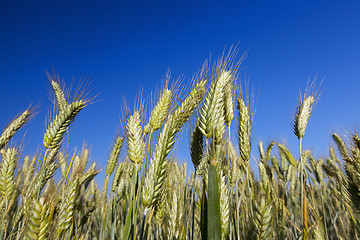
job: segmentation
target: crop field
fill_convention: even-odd
[[[47,121],[45,132],[38,134],[43,135],[42,149],[32,156],[22,155],[23,146],[12,138],[18,130],[31,122],[37,109],[31,107],[20,113],[2,131],[0,138],[1,159],[0,170],[0,239],[74,239],[79,240],[102,239],[310,239],[358,239],[360,234],[360,135],[355,131],[349,131],[348,137],[344,138],[335,133],[331,135],[335,148],[330,147],[328,157],[316,159],[309,150],[303,148],[303,138],[317,102],[321,100],[318,82],[310,83],[300,98],[293,117],[293,133],[298,139],[298,152],[290,153],[287,146],[274,140],[267,145],[260,142],[257,146],[252,141],[252,126],[256,119],[254,97],[239,77],[240,61],[231,52],[212,63],[205,63],[200,71],[194,75],[189,87],[167,81],[163,83],[154,102],[138,101],[133,109],[128,109],[123,117],[123,131],[118,134],[109,154],[105,172],[104,186],[100,189],[93,180],[99,171],[95,163],[88,165],[89,149],[83,147],[79,154],[68,150],[68,136],[73,123],[84,108],[89,108],[96,98],[83,91],[73,94],[65,90],[57,74],[49,75],[54,103],[54,108]],[[192,128],[189,141],[191,161],[195,170],[190,175],[185,164],[179,164],[174,153],[179,136],[186,126]],[[253,170],[249,163],[255,159],[257,168]],[[186,93],[180,91],[189,88]]]

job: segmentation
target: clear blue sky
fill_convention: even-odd
[[[78,80],[83,74],[91,76],[93,93],[99,101],[82,110],[70,134],[71,145],[80,147],[84,141],[91,147],[91,162],[97,162],[100,168],[104,170],[116,130],[120,128],[122,97],[132,104],[141,87],[145,90],[143,95],[147,96],[153,91],[170,67],[173,79],[181,75],[188,80],[209,56],[218,57],[225,48],[238,43],[239,53],[249,49],[248,56],[243,64],[242,74],[246,74],[258,97],[257,102],[253,139],[253,148],[257,151],[257,144],[261,139],[265,142],[272,140],[285,141],[295,153],[297,140],[292,132],[291,119],[299,94],[299,89],[303,91],[308,78],[313,79],[316,74],[319,80],[325,77],[322,96],[310,121],[304,140],[304,147],[313,149],[316,156],[326,155],[331,142],[330,133],[334,131],[342,133],[360,126],[360,110],[358,100],[360,85],[360,1],[216,1],[25,1],[1,0],[0,5],[0,71],[1,89],[0,100],[2,107],[0,118],[0,126],[4,126],[19,112],[23,110],[31,103],[41,103],[37,115],[17,136],[14,143],[18,143],[25,132],[24,151],[29,154],[42,149],[42,140],[45,129],[45,120],[52,106],[48,98],[50,87],[44,71],[56,68],[69,84],[73,77]],[[184,138],[178,148],[187,148],[188,139]],[[179,154],[179,160],[184,161],[190,157],[186,154]],[[258,157],[258,152],[253,150],[253,156]]]

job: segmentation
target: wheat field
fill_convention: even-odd
[[[206,63],[193,79],[191,87],[184,98],[178,98],[180,86],[176,84],[164,83],[155,102],[142,102],[124,115],[124,131],[116,136],[106,165],[103,189],[97,186],[94,180],[99,171],[95,163],[88,165],[89,149],[83,147],[80,155],[68,152],[65,139],[71,126],[83,109],[91,106],[94,99],[85,92],[72,96],[65,90],[56,74],[49,77],[56,104],[43,134],[43,150],[32,156],[21,156],[22,145],[10,140],[34,115],[34,108],[26,109],[5,126],[0,137],[1,160],[0,167],[0,239],[225,239],[358,239],[360,231],[360,137],[356,131],[349,133],[347,138],[342,138],[336,133],[332,134],[336,149],[330,147],[328,157],[320,160],[312,156],[312,152],[302,147],[302,141],[320,95],[315,85],[310,85],[301,97],[293,117],[293,132],[299,140],[299,152],[293,155],[286,146],[274,140],[267,145],[261,142],[255,147],[251,140],[253,123],[255,119],[253,97],[246,88],[240,87],[239,70],[241,59],[237,61],[233,54],[222,57],[212,65]],[[185,125],[191,128],[189,143],[190,155],[195,171],[187,175],[187,164],[179,164],[173,152],[179,136]],[[256,158],[258,169],[252,169],[249,162]],[[259,177],[255,177],[254,172],[259,172]],[[233,135],[237,141],[231,141]]]

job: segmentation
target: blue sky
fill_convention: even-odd
[[[40,105],[37,116],[15,137],[14,143],[18,143],[26,132],[23,151],[30,154],[38,150],[43,152],[42,141],[46,119],[51,108],[49,97],[50,86],[44,71],[55,68],[68,84],[73,79],[78,80],[84,75],[90,76],[92,92],[98,101],[81,112],[70,133],[70,142],[73,147],[87,143],[91,148],[91,162],[97,162],[100,169],[104,169],[116,131],[120,128],[120,119],[123,96],[131,105],[142,88],[144,98],[155,90],[170,67],[173,80],[181,76],[187,81],[210,55],[215,59],[233,44],[238,44],[239,55],[248,49],[248,54],[241,71],[242,76],[246,75],[257,96],[257,101],[253,137],[253,156],[258,158],[257,143],[261,140],[266,143],[273,140],[287,143],[293,152],[297,152],[297,139],[292,132],[291,120],[299,94],[299,90],[304,90],[307,81],[317,75],[319,81],[325,78],[322,87],[324,91],[310,120],[304,140],[304,147],[314,150],[315,156],[326,156],[331,142],[330,132],[344,134],[344,130],[360,129],[360,114],[357,95],[360,88],[360,17],[359,13],[360,5],[359,1],[216,1],[13,1],[1,0],[0,5],[0,71],[2,111],[0,117],[0,126],[5,126],[16,114],[25,109],[31,103]],[[186,150],[178,153],[179,161],[186,161],[189,157]],[[187,149],[188,139],[183,137],[177,149]]]

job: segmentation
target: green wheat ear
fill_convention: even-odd
[[[61,203],[59,211],[59,217],[57,225],[56,236],[57,234],[58,239],[66,233],[71,227],[74,215],[74,212],[75,202],[78,190],[79,185],[77,184],[79,183],[77,178],[76,178],[69,187],[63,195],[61,201]]]
[[[193,164],[195,169],[198,167],[201,161],[203,156],[204,146],[204,137],[198,125],[196,125],[194,130],[192,134],[192,137],[190,147],[190,153]]]
[[[155,106],[152,111],[149,119],[149,123],[144,127],[144,133],[146,134],[154,132],[160,128],[164,121],[169,111],[171,105],[172,95],[172,91],[168,89],[164,89],[160,98],[158,102]]]
[[[86,102],[79,100],[69,105],[69,107],[65,110],[67,111],[60,112],[53,120],[50,124],[44,135],[43,144],[46,149],[51,149],[55,148],[60,145],[61,142],[64,137],[65,132],[67,131],[70,125],[75,118],[78,113],[86,106]]]
[[[20,128],[30,120],[33,112],[33,109],[27,109],[19,116],[12,120],[10,124],[4,129],[0,136],[0,150],[5,146]]]
[[[305,132],[308,122],[313,110],[313,105],[315,102],[315,98],[312,96],[307,96],[309,97],[304,96],[304,99],[301,100],[300,104],[297,109],[294,119],[294,132],[296,136],[300,139],[305,135]]]
[[[17,166],[18,154],[18,150],[15,148],[11,148],[7,149],[2,149],[1,152],[2,156],[2,160],[0,166],[0,195],[5,201],[8,204],[14,191],[14,181],[15,181],[14,177],[14,173]]]
[[[296,166],[297,164],[294,158],[291,153],[285,145],[281,144],[277,144],[278,147],[281,154],[285,154],[284,155],[288,161],[292,166]]]
[[[25,239],[38,240],[44,240],[48,239],[48,231],[50,227],[49,216],[50,213],[48,204],[46,203],[45,202],[44,198],[41,198],[40,201],[36,201],[32,204],[32,208],[27,230],[26,234],[25,235]]]
[[[294,134],[299,138],[297,139],[301,139],[304,137],[306,128],[308,124],[309,119],[313,112],[315,108],[315,106],[321,94],[320,92],[319,94],[319,89],[316,89],[315,85],[315,81],[314,81],[307,85],[305,92],[303,96],[300,96],[300,100],[295,112],[295,114],[293,118],[293,128]],[[321,84],[321,82],[319,86],[318,88],[320,88]]]
[[[144,136],[141,124],[140,114],[139,111],[135,111],[133,115],[128,117],[126,128],[127,132],[127,136],[128,154],[129,159],[135,164],[137,171],[140,171],[145,155],[145,149],[146,145],[144,140]]]
[[[61,144],[62,139],[64,138],[65,132],[69,129],[70,125],[75,119],[78,113],[85,107],[90,104],[93,98],[88,98],[88,94],[84,90],[78,89],[75,96],[73,98],[74,100],[70,103],[68,103],[63,92],[59,84],[58,76],[56,76],[54,81],[50,75],[48,75],[55,93],[58,108],[58,112],[49,124],[46,131],[44,135],[43,142],[44,147],[48,150],[53,149],[57,147]]]
[[[123,138],[118,136],[116,139],[116,141],[113,147],[107,164],[106,169],[106,175],[108,176],[112,174],[115,169],[120,152],[123,144]]]
[[[266,197],[262,196],[259,202],[254,202],[255,214],[254,222],[256,234],[256,239],[261,240],[271,239],[271,237],[273,233],[273,207],[269,198],[266,199]]]
[[[174,119],[170,115],[162,130],[160,134],[158,142],[155,147],[155,151],[153,157],[150,162],[149,172],[145,181],[145,188],[148,192],[146,193],[144,198],[148,201],[150,196],[152,206],[156,206],[156,205],[160,198],[163,187],[163,183],[164,183],[167,166],[168,163],[166,159],[172,148],[175,142],[175,135],[176,133],[174,127]]]
[[[66,110],[68,106],[68,104],[65,97],[64,93],[61,88],[59,84],[56,81],[52,80],[51,79],[51,84],[55,93],[56,98],[57,102],[57,106],[58,106],[60,112]]]
[[[220,207],[221,227],[221,233],[222,239],[226,239],[226,238],[229,234],[230,218],[230,214],[229,197],[229,193],[226,184],[226,180],[224,175],[223,177],[221,172],[220,175],[219,183],[220,203]]]
[[[165,123],[159,136],[158,142],[155,147],[155,151],[149,165],[149,169],[144,181],[143,196],[142,201],[146,208],[150,208],[152,206],[156,206],[161,196],[163,189],[163,185],[167,168],[167,158],[175,143],[176,134],[180,131],[182,127],[188,120],[195,110],[202,98],[206,81],[200,81],[195,87],[181,105],[170,115]]]
[[[215,140],[219,142],[223,131],[223,124],[225,120],[224,111],[225,113],[224,106],[224,88],[226,84],[230,81],[231,77],[230,73],[227,71],[221,71],[218,75],[213,77],[215,78],[205,98],[205,101],[201,111],[200,116],[199,126],[202,132],[207,139],[214,137],[219,139]]]
[[[230,126],[234,116],[234,103],[233,84],[233,80],[232,82],[231,80],[227,82],[224,88],[224,108],[225,122],[227,126]]]
[[[68,104],[64,91],[64,84],[61,84],[61,80],[59,75],[55,70],[52,75],[50,73],[46,72],[46,74],[50,82],[54,92],[56,101],[56,104],[58,108],[59,112],[64,111],[68,108]]]
[[[252,119],[252,115],[249,110],[249,106],[246,106],[245,102],[242,97],[237,99],[238,104],[239,118],[238,140],[239,141],[240,157],[241,157],[243,161],[247,162],[250,160],[251,144],[251,135]]]
[[[175,123],[175,131],[179,131],[181,127],[185,124],[198,106],[203,98],[205,91],[205,86],[207,82],[206,80],[200,80],[202,81],[198,82],[188,96],[182,103],[174,112],[173,114],[173,118]]]

